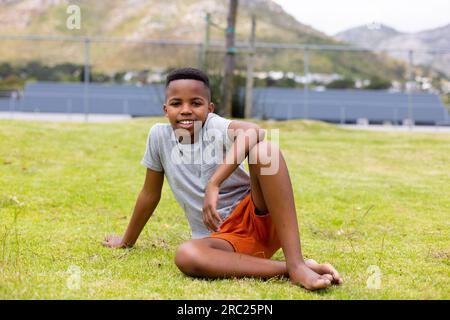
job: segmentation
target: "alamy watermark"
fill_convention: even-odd
[[[381,281],[382,275],[381,270],[378,266],[374,265],[372,265],[368,267],[366,271],[369,275],[366,282],[366,288],[371,289],[380,289],[381,287]]]
[[[53,272],[40,272],[35,275],[41,277],[49,277],[51,278],[58,277],[62,279],[68,289],[72,291],[78,291],[83,287],[88,288],[95,284],[95,282],[91,283],[92,279],[111,280],[113,276],[111,270],[106,269],[96,270],[83,270],[80,266],[74,265],[70,265],[66,270],[62,270]]]
[[[67,269],[68,276],[66,280],[66,284],[69,290],[79,290],[81,287],[81,268],[77,266],[73,265],[72,265]]]
[[[79,6],[78,5],[74,5],[72,4],[67,7],[66,13],[69,15],[66,20],[66,27],[70,30],[75,30],[73,29],[80,30],[81,28],[81,10]]]
[[[380,30],[382,26],[382,24],[378,22],[374,21],[368,24],[366,24],[366,27],[370,30]]]

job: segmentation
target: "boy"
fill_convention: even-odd
[[[167,76],[164,112],[169,121],[169,125],[157,124],[150,129],[146,151],[142,163],[147,169],[145,183],[138,197],[132,218],[123,237],[110,235],[104,240],[103,245],[112,248],[124,248],[133,246],[143,228],[158,204],[165,175],[176,199],[184,210],[192,230],[192,239],[180,245],[175,256],[175,262],[179,269],[188,276],[213,278],[226,277],[253,277],[268,278],[281,275],[289,276],[292,283],[314,290],[342,283],[342,279],[334,267],[328,264],[319,264],[313,260],[304,261],[302,256],[292,187],[284,158],[276,145],[264,140],[265,133],[257,124],[241,121],[231,121],[214,114],[208,78],[202,71],[191,68],[182,68],[174,71]],[[287,261],[277,261],[269,259],[281,247]],[[244,170],[242,162],[248,156],[249,174]]]

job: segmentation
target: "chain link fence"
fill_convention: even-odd
[[[373,53],[367,49],[336,45],[281,44],[255,42],[253,52],[249,42],[236,43],[233,116],[243,117],[245,113],[245,96],[251,94],[253,98],[251,116],[256,118],[281,120],[299,118],[314,119],[342,123],[390,123],[449,124],[448,114],[438,96],[438,90],[450,90],[444,81],[438,82],[434,76],[446,79],[429,68],[415,65],[419,63],[429,63],[430,56],[449,56],[450,49],[431,52],[411,51],[402,53],[407,57],[406,62],[387,56],[395,51]],[[221,87],[225,51],[223,43],[218,41],[204,42],[164,40],[134,40],[114,38],[90,37],[4,36],[0,37],[0,56],[9,57],[14,56],[15,65],[24,65],[31,81],[24,85],[25,91],[12,91],[0,93],[0,112],[38,112],[128,114],[135,116],[162,115],[161,106],[164,100],[164,91],[162,87],[166,73],[177,67],[192,66],[204,69],[210,76],[214,103],[220,107]],[[79,82],[74,86],[42,87],[33,89],[32,82],[42,80],[56,82]],[[254,85],[246,89],[249,71]],[[58,72],[50,69],[59,65]],[[19,79],[24,75],[16,74]],[[250,61],[253,68],[249,70]],[[122,92],[119,85],[125,88]]]

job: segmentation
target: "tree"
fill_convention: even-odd
[[[350,78],[345,78],[343,79],[335,80],[329,83],[326,87],[329,89],[350,89],[354,88],[355,84],[354,80]]]
[[[370,79],[370,84],[365,87],[364,89],[373,90],[385,90],[390,88],[391,87],[391,83],[389,80],[380,78],[380,77],[375,76]]]
[[[235,31],[237,12],[238,4],[238,0],[230,0],[229,10],[227,19],[226,38],[226,51],[224,65],[224,75],[222,88],[222,106],[220,111],[218,112],[227,117],[232,116],[232,108],[233,86],[233,74],[235,63],[235,55],[236,51],[235,44]]]

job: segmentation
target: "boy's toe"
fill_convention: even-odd
[[[326,279],[330,281],[331,283],[334,279],[333,276],[330,274],[323,274],[322,277],[324,279]]]
[[[332,275],[334,282],[340,284],[342,283],[342,279],[341,277],[335,268],[330,264],[326,263],[327,264],[323,264],[323,269],[327,272]]]
[[[307,259],[305,262],[305,264],[309,267],[311,267],[317,265],[319,264],[313,259]]]
[[[319,264],[313,259],[309,259],[305,261],[305,264],[314,271],[319,274],[323,275],[327,274],[332,276],[332,280],[331,278],[332,283],[337,284],[342,284],[343,280],[335,268],[330,264],[329,263]]]
[[[326,288],[330,286],[331,285],[331,281],[329,279],[322,277],[318,277],[314,282],[312,290],[313,288],[313,290]]]

